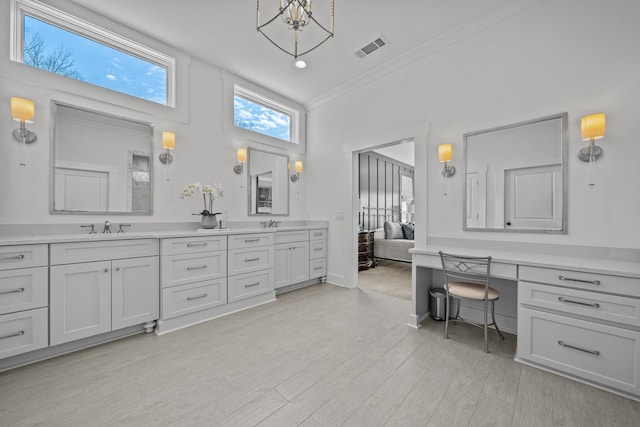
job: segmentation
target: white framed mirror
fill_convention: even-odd
[[[463,229],[467,231],[529,232],[567,233],[567,112],[546,117],[464,134],[464,150],[465,156],[464,169]]]
[[[289,157],[285,155],[268,152],[249,148],[247,160],[249,187],[248,215],[278,215],[285,216],[289,214]]]
[[[153,128],[151,124],[60,103],[53,101],[53,125],[50,170],[50,212],[58,214],[119,214],[152,215]]]

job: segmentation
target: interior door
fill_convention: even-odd
[[[108,172],[63,168],[57,167],[55,171],[55,191],[54,210],[59,211],[108,211],[109,186],[109,176]]]
[[[558,230],[562,228],[562,201],[561,192],[562,175],[561,164],[505,170],[505,229],[513,228],[524,229],[531,228],[553,230]]]

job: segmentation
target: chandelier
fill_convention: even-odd
[[[334,35],[334,0],[330,0],[328,10],[317,11],[312,9],[312,0],[279,0],[279,7],[276,0],[267,0],[262,2],[264,6],[263,13],[271,18],[262,24],[260,20],[261,6],[262,1],[258,0],[256,20],[257,24],[257,31],[264,35],[273,45],[296,59],[301,56],[314,50]],[[330,21],[330,30],[315,18],[320,19],[324,18]],[[321,2],[329,3],[329,0],[315,0],[314,4]],[[305,37],[300,37],[300,33],[305,29]],[[279,17],[284,22],[285,26],[280,24]],[[291,31],[293,31],[293,44],[291,38]]]

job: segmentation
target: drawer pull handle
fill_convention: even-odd
[[[259,242],[261,240],[258,238],[254,238],[256,239],[245,239],[244,242],[247,243],[255,242]]]
[[[0,295],[3,295],[15,293],[20,293],[24,292],[25,288],[19,288],[14,290],[1,292],[0,291]]]
[[[322,236],[322,233],[314,233],[314,236]]]
[[[560,275],[559,278],[560,280],[567,281],[571,281],[575,282],[592,284],[596,285],[600,285],[601,282],[599,280],[595,280],[591,281],[592,280],[587,280],[571,278]]]
[[[203,242],[201,243],[188,243],[187,246],[188,248],[192,247],[207,246],[207,242]]]
[[[314,251],[320,251],[323,249],[321,248],[315,248]]]
[[[258,257],[256,258],[246,259],[243,261],[248,262],[258,261],[261,259]]]
[[[6,339],[10,338],[24,335],[25,331],[23,330],[22,330],[18,332],[13,334],[2,336],[0,336],[0,339]]]
[[[207,297],[208,295],[209,294],[205,293],[204,294],[192,297],[188,297],[187,300],[190,301]]]
[[[600,356],[600,352],[596,350],[591,350],[575,346],[568,344],[561,340],[559,340],[558,343],[561,346],[572,349],[598,356],[599,354]]]
[[[191,266],[187,267],[187,271],[190,271],[199,269],[203,269],[207,268],[207,265],[202,265],[200,266]]]
[[[587,303],[573,300],[569,300],[562,297],[558,297],[558,300],[561,302],[580,305],[596,308],[599,308],[601,304],[597,303]]]
[[[22,254],[19,255],[15,256],[13,256],[9,257],[0,259],[0,261],[20,260],[21,260],[25,258],[26,257]]]
[[[103,273],[108,273],[109,271],[109,269],[105,268],[104,270],[103,268]]]
[[[245,284],[244,287],[247,288],[256,286],[260,285],[260,282],[255,282],[257,283],[249,284]]]
[[[315,267],[314,270],[320,270],[323,268],[321,267]]]

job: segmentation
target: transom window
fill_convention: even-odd
[[[299,140],[298,135],[298,125],[299,115],[298,111],[294,110],[275,101],[251,91],[238,85],[234,85],[234,126],[240,128],[285,141],[297,144]]]
[[[15,0],[14,27],[14,38],[16,42],[13,46],[12,59],[34,67],[163,105],[174,106],[174,91],[175,59],[61,11],[41,3],[24,0]]]

